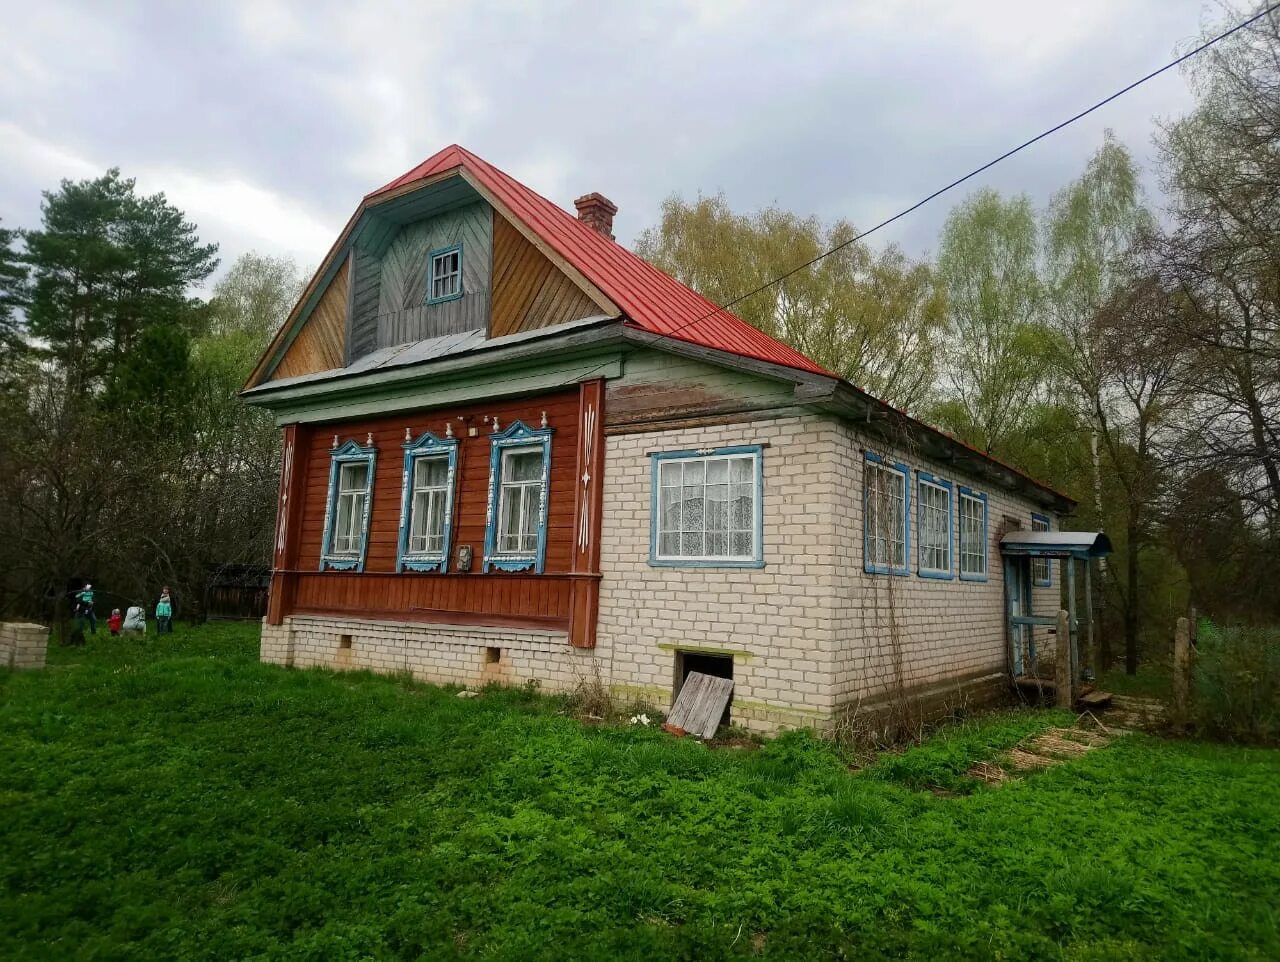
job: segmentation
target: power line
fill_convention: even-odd
[[[1279,1],[1222,33],[1202,43],[1175,59],[1129,84],[1065,120],[1049,128],[931,193],[922,199],[870,228],[817,255],[809,260],[700,316],[690,319],[662,335],[672,336],[689,327],[709,319],[735,305],[782,282],[809,267],[910,214],[937,198],[1016,154],[1085,117],[1150,80],[1180,65],[1227,38],[1280,9]]]
[[[781,282],[833,254],[908,215],[933,200],[1003,161],[1090,114],[1150,80],[1178,66],[1219,42],[1242,30],[1280,8],[1278,2],[1124,87],[1065,120],[1051,127],[937,190],[905,209],[760,286],[725,303],[702,317],[694,319],[686,324],[698,323],[736,304]]]

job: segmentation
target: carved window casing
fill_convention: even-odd
[[[397,571],[447,571],[451,545],[457,474],[458,441],[452,437],[441,438],[427,431],[418,438],[404,443],[404,460],[397,560]]]
[[[370,435],[364,447],[351,440],[338,447],[336,435],[332,452],[320,570],[363,570],[367,548],[376,460],[376,449]]]
[[[505,430],[490,435],[491,449],[484,570],[525,571],[543,572],[546,547],[552,428],[542,427],[534,430],[518,420]]]

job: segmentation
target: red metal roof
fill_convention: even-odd
[[[797,351],[718,306],[495,167],[458,145],[451,145],[394,180],[366,196],[366,201],[375,201],[381,195],[452,169],[463,168],[508,208],[525,225],[619,306],[630,323],[648,332],[739,355],[828,376],[836,376]]]

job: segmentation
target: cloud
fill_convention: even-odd
[[[50,188],[62,179],[82,179],[102,172],[101,168],[65,147],[46,141],[10,122],[0,122],[0,141],[4,146],[4,160],[10,177],[23,174],[48,178]]]
[[[567,208],[579,194],[599,189],[620,205],[615,231],[625,243],[656,221],[663,196],[724,189],[733,207],[750,210],[769,203],[865,227],[1160,64],[1200,29],[1200,0],[1082,0],[1069,6],[997,0],[979,5],[930,0],[867,3],[815,0],[803,8],[754,2],[603,4],[574,0],[472,4],[266,0],[227,5],[93,4],[47,0],[8,17],[0,43],[0,216],[10,225],[36,221],[40,193],[65,176],[88,176],[114,164],[151,190],[163,189],[200,224],[202,236],[223,243],[224,260],[253,247],[316,264],[362,196],[450,142],[461,142]],[[1153,115],[1177,115],[1190,104],[1184,80],[1171,73],[982,177],[976,185],[1029,193],[1038,205],[1080,171],[1107,126],[1147,161]],[[887,230],[886,237],[919,254],[931,249],[946,211],[963,189]]]
[[[144,167],[124,172],[136,178],[138,191],[146,195],[161,192],[199,226],[203,240],[217,240],[222,244],[224,264],[245,251],[254,250],[287,255],[304,264],[316,261],[340,230],[343,223],[323,220],[298,201],[234,176],[203,176],[188,170]],[[24,175],[54,188],[63,179],[77,180],[99,176],[110,166],[80,155],[61,145],[40,139],[10,123],[0,123],[0,143],[5,144],[5,156],[10,178]]]
[[[139,188],[145,192],[162,190],[173,204],[186,212],[189,218],[201,225],[206,237],[231,237],[238,248],[284,253],[303,263],[316,260],[316,253],[326,250],[342,227],[342,223],[322,220],[296,201],[235,177],[206,178],[178,170],[145,170],[138,174]]]

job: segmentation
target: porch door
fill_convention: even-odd
[[[1015,677],[1023,675],[1035,666],[1035,643],[1032,625],[1015,624],[1014,619],[1029,616],[1031,609],[1031,598],[1030,557],[1006,556],[1004,560],[1004,579],[1006,596],[1008,636],[1011,649],[1012,672]]]

